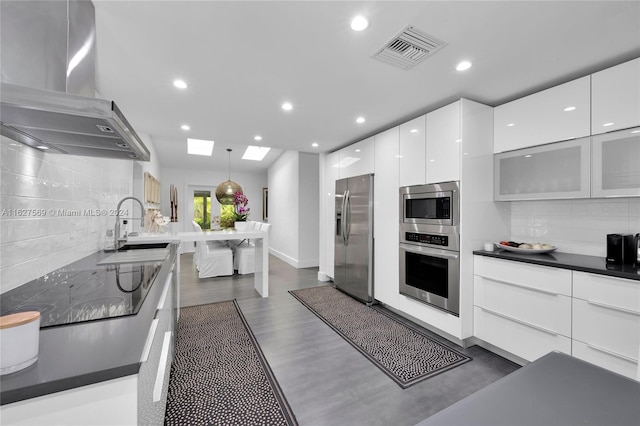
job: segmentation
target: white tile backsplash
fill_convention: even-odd
[[[511,203],[511,233],[510,240],[526,242],[542,242],[558,246],[558,251],[604,257],[606,253],[606,235],[613,233],[640,233],[640,199],[634,198],[613,198],[605,199],[556,200],[550,201],[519,201]]]
[[[46,154],[3,137],[0,141],[0,219],[0,294],[56,269],[102,249],[106,227],[113,228],[115,216],[87,215],[87,209],[114,209],[121,198],[133,194],[133,161],[50,154]]]

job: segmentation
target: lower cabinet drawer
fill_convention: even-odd
[[[572,338],[638,361],[639,356],[640,336],[640,314],[632,311],[625,311],[615,307],[602,305],[597,302],[591,302],[579,299],[573,299],[573,323]]]
[[[638,362],[628,357],[622,357],[618,354],[613,353],[605,349],[592,345],[587,344],[573,339],[572,346],[572,355],[575,357],[615,372],[640,381],[640,371],[638,368]]]
[[[554,350],[571,355],[571,338],[531,325],[526,324],[516,319],[506,317],[499,313],[490,311],[476,306],[474,310],[474,336],[528,361],[533,361]]]
[[[571,298],[554,292],[507,283],[476,275],[474,279],[474,304],[489,311],[496,312],[532,325],[566,336],[571,337]]]

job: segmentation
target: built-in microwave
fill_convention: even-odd
[[[400,212],[401,222],[405,224],[418,224],[442,226],[456,226],[459,221],[459,183],[456,181],[442,183],[410,186],[400,188]]]

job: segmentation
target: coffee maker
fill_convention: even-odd
[[[640,238],[640,234],[637,234],[635,238],[633,234],[607,234],[607,251],[606,262],[609,264],[632,264],[638,260],[638,245]]]

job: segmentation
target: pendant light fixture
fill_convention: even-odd
[[[227,149],[229,157],[228,180],[218,185],[216,189],[216,198],[221,205],[233,205],[235,194],[236,192],[243,193],[242,187],[237,183],[230,180],[230,157],[232,149]]]

